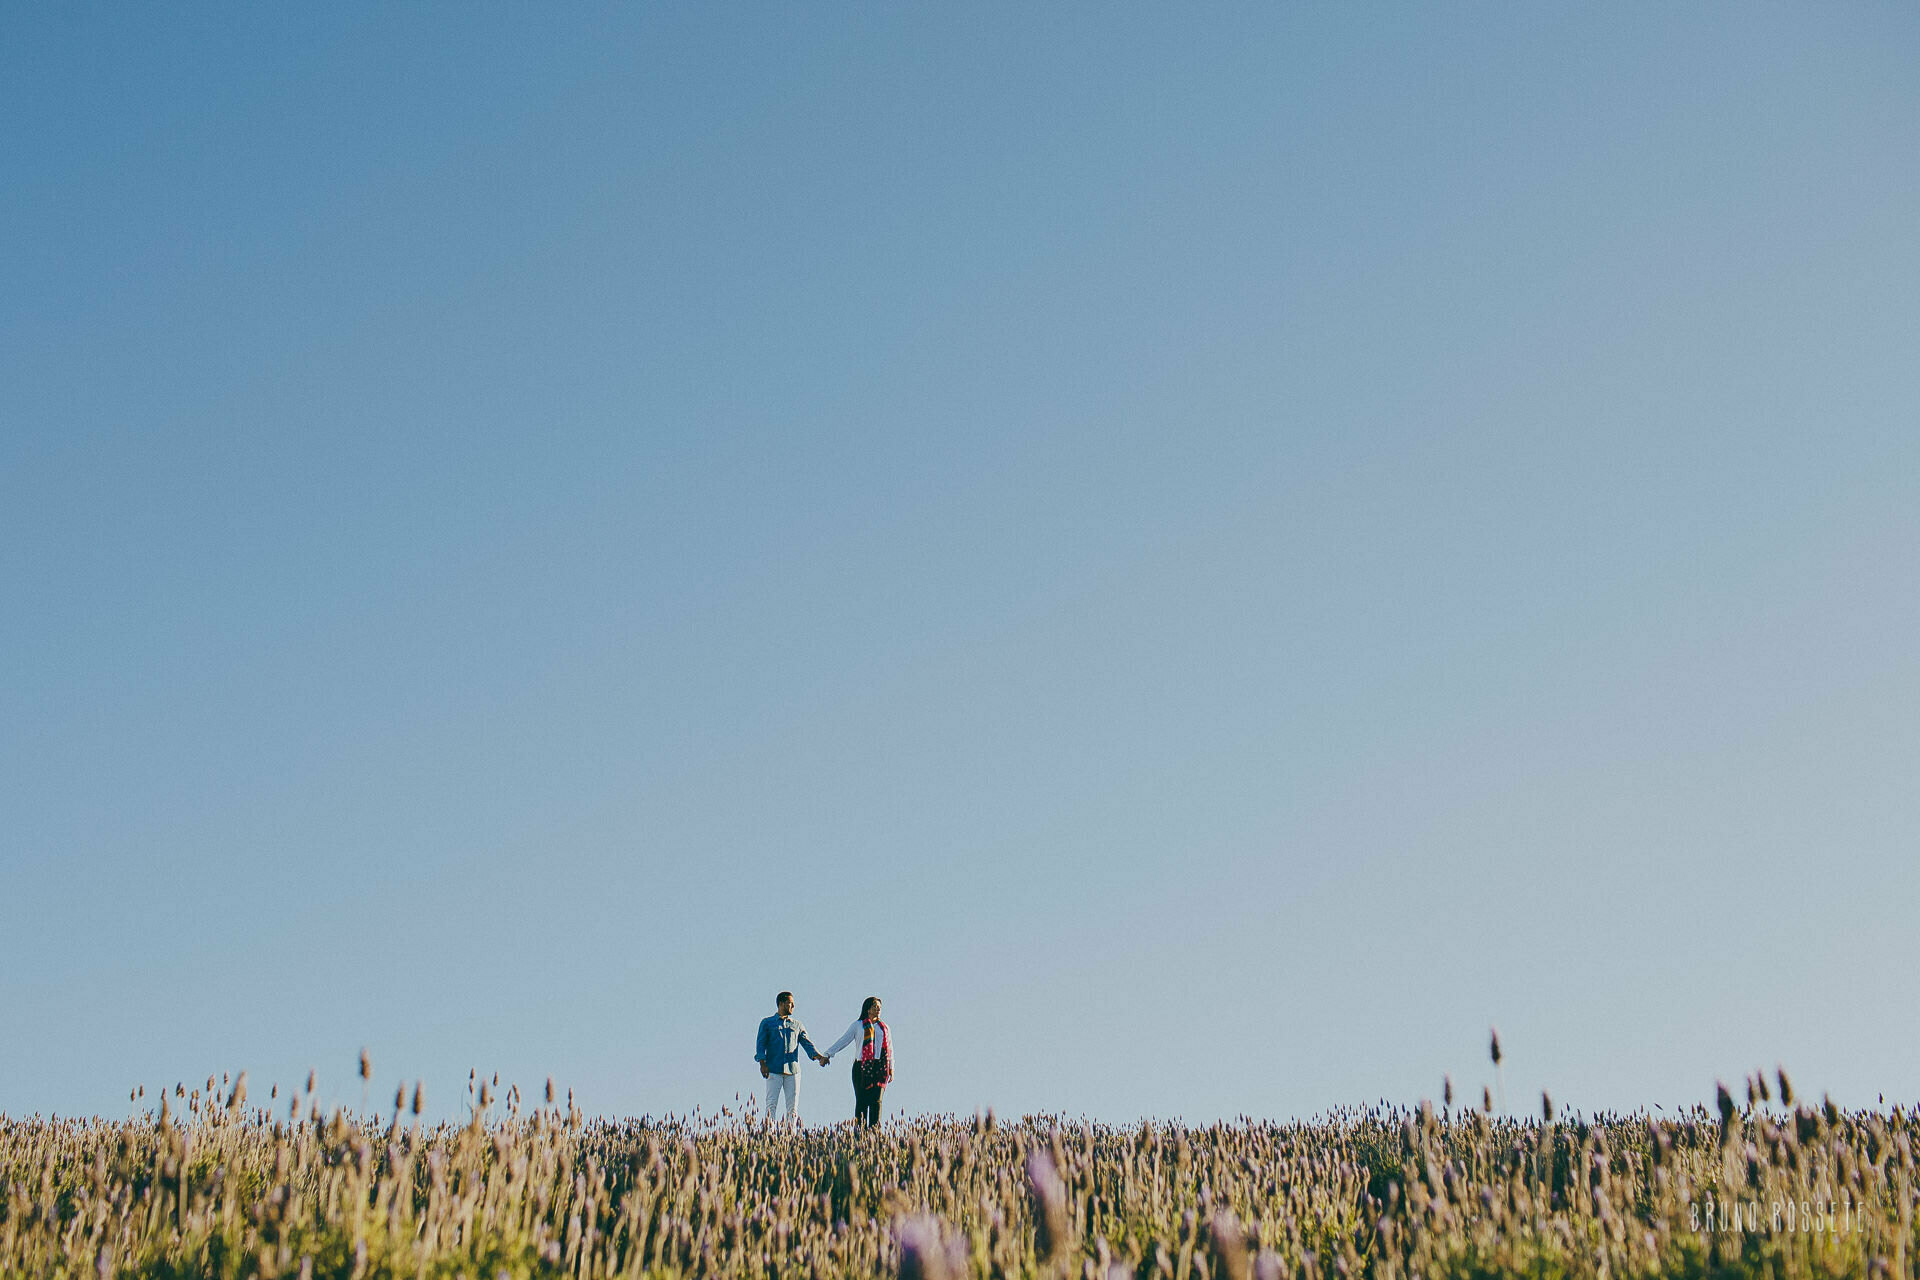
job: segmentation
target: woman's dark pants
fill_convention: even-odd
[[[879,1121],[880,1105],[884,1084],[878,1083],[868,1086],[862,1086],[856,1081],[854,1088],[856,1101],[855,1119],[859,1122],[870,1125],[877,1125]]]

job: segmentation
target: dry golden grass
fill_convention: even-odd
[[[249,1108],[243,1079],[181,1096],[132,1121],[0,1120],[0,1275],[13,1276],[427,1277],[634,1276],[804,1280],[898,1275],[913,1280],[1030,1276],[1039,1280],[1278,1280],[1282,1277],[1763,1275],[1913,1277],[1915,1118],[1901,1110],[1853,1112],[1794,1104],[1785,1079],[1776,1105],[1752,1081],[1744,1108],[1723,1090],[1718,1109],[1669,1118],[1635,1115],[1517,1121],[1444,1107],[1348,1109],[1308,1123],[1114,1127],[1047,1118],[897,1121],[880,1130],[769,1131],[741,1115],[659,1121],[586,1120],[568,1104],[523,1110],[516,1090],[499,1101],[480,1083],[470,1124],[422,1127],[420,1092],[397,1094],[391,1120]]]

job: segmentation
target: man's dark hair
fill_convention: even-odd
[[[776,1004],[784,1001],[788,1002],[792,1002],[792,993],[789,991],[782,991],[777,994],[776,999]]]

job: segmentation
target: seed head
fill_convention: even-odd
[[[371,1061],[369,1051],[365,1047],[360,1051],[359,1060],[359,1074],[363,1081],[370,1081],[371,1075]]]
[[[1250,1280],[1250,1263],[1244,1233],[1235,1215],[1228,1211],[1214,1213],[1208,1222],[1214,1253],[1218,1260],[1221,1280]]]
[[[1734,1120],[1737,1108],[1732,1095],[1723,1083],[1716,1082],[1716,1100],[1721,1121],[1719,1140],[1723,1147],[1733,1141],[1734,1131]]]
[[[1043,1262],[1050,1261],[1067,1247],[1069,1230],[1064,1187],[1049,1153],[1036,1148],[1028,1157],[1026,1169],[1029,1195],[1033,1211],[1036,1250]]]
[[[1492,1028],[1491,1033],[1490,1054],[1492,1062],[1497,1068],[1500,1064],[1503,1056],[1500,1039],[1497,1028]]]
[[[952,1255],[942,1236],[938,1219],[929,1214],[919,1214],[907,1219],[896,1231],[901,1251],[899,1274],[900,1280],[952,1280],[964,1267],[955,1265],[960,1259]]]

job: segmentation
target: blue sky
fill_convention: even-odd
[[[902,1043],[891,1109],[1176,1116],[1289,1115],[1488,1082],[1487,1026],[1502,1027],[1515,1109],[1544,1087],[1584,1110],[1685,1101],[1775,1061],[1846,1102],[1916,1098],[1920,569],[1920,16],[1905,6],[604,7],[425,6],[170,10],[54,5],[0,16],[0,899],[0,1110],[115,1113],[129,1090],[232,1070],[358,1102],[357,1051],[450,1114],[472,1066],[533,1088],[549,1074],[608,1114],[710,1109],[753,1087],[752,1028],[782,986],[831,1034],[877,992]],[[840,1069],[802,1087],[813,1120],[851,1111]]]

